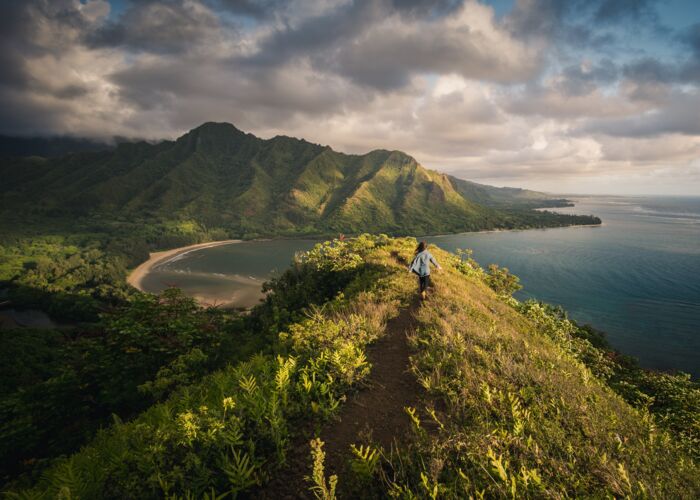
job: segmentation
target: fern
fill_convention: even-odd
[[[370,446],[366,446],[361,445],[357,448],[353,443],[351,446],[351,450],[354,456],[351,462],[351,469],[361,478],[367,480],[371,479],[374,475],[378,465],[380,454],[378,450]]]
[[[256,465],[252,463],[248,454],[237,450],[232,450],[232,458],[227,455],[223,455],[223,463],[221,469],[229,480],[231,491],[235,493],[239,492],[257,483],[255,476]]]
[[[325,453],[323,450],[324,443],[318,437],[310,441],[312,460],[312,475],[306,477],[306,480],[312,483],[310,490],[318,500],[334,500],[337,483],[338,479],[336,475],[332,475],[326,480],[324,467]]]

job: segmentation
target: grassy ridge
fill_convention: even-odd
[[[700,469],[691,454],[698,419],[697,384],[686,386],[686,418],[670,423],[660,410],[625,397],[614,383],[624,369],[606,361],[606,351],[596,348],[590,335],[552,310],[535,303],[519,304],[506,293],[514,284],[505,271],[492,267],[487,274],[470,260],[434,250],[446,271],[436,276],[435,294],[418,310],[419,329],[410,336],[414,351],[413,372],[425,390],[423,407],[412,410],[415,435],[392,452],[375,450],[371,441],[347,453],[355,475],[337,478],[340,491],[361,487],[360,496],[413,498],[619,496],[663,498],[694,498],[700,490]],[[321,283],[343,293],[290,322],[273,342],[271,352],[217,371],[200,382],[182,386],[172,396],[129,423],[117,422],[79,453],[57,463],[32,489],[12,492],[9,497],[56,496],[83,498],[234,496],[264,483],[285,464],[286,451],[297,427],[313,421],[318,425],[341,410],[344,396],[357,387],[370,369],[364,355],[365,346],[382,334],[385,322],[407,299],[416,284],[398,258],[409,259],[416,240],[367,237],[318,245],[272,288],[276,290],[266,307],[273,316],[281,311],[275,297],[294,295]],[[331,483],[323,475],[320,443],[314,442],[315,470],[310,472],[317,493],[328,496]],[[658,387],[650,396],[667,397],[674,392]]]
[[[620,496],[666,498],[693,498],[700,490],[698,467],[688,454],[698,450],[684,434],[659,424],[666,418],[641,405],[634,409],[607,383],[612,365],[605,351],[597,349],[577,331],[577,327],[548,308],[536,303],[520,304],[487,288],[490,277],[470,261],[459,261],[445,252],[436,251],[437,259],[453,263],[438,277],[434,296],[419,310],[418,319],[420,326],[412,340],[417,352],[413,370],[428,395],[433,432],[427,432],[417,424],[416,442],[403,453],[402,459],[388,463],[386,477],[400,477],[388,485],[396,491],[420,491],[425,495],[435,491],[439,497],[585,497]],[[697,435],[700,391],[696,383],[687,385],[686,417],[684,431]]]

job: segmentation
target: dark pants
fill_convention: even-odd
[[[419,276],[419,289],[421,293],[427,290],[427,289],[430,284],[430,278],[429,274],[424,276]]]

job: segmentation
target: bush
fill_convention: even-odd
[[[488,265],[488,271],[486,279],[486,283],[499,295],[506,296],[510,296],[514,293],[522,288],[519,282],[519,278],[509,272],[508,268],[501,268],[495,264]]]

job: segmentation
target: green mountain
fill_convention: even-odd
[[[481,184],[449,176],[450,180],[455,188],[461,195],[478,203],[491,207],[504,209],[519,208],[542,208],[551,207],[574,206],[571,202],[564,198],[553,198],[548,194],[520,188],[502,187],[500,188]]]
[[[281,234],[356,233],[365,231],[420,234],[501,228],[556,226],[600,222],[592,217],[560,216],[527,210],[535,205],[561,204],[566,200],[551,200],[545,195],[531,191],[485,186],[454,178],[422,167],[411,157],[400,151],[376,150],[363,155],[349,155],[303,140],[281,136],[266,140],[244,133],[228,123],[206,123],[176,140],[153,144],[143,142],[122,144],[112,151],[72,154],[57,159],[25,158],[6,160],[1,163],[0,210],[30,210],[37,215],[68,216],[94,214],[162,220],[192,221],[206,228],[222,228],[231,235],[246,236]]]
[[[16,137],[4,135],[0,135],[0,158],[24,156],[58,157],[71,153],[100,151],[109,150],[114,147],[108,143],[84,138],[62,137]]]

